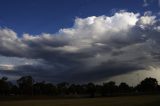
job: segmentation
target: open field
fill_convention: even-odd
[[[0,106],[160,106],[160,96],[156,96],[158,95],[154,96],[134,96],[120,97],[116,97],[100,98],[91,98],[75,99],[58,99],[42,100],[28,100],[12,101],[0,101]]]

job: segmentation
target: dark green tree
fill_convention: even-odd
[[[86,86],[87,94],[89,94],[89,96],[93,98],[94,97],[95,97],[96,90],[96,86],[92,83],[88,83]]]
[[[128,84],[127,84],[123,82],[121,84],[120,82],[119,88],[119,92],[122,93],[129,93],[131,89]]]
[[[0,80],[0,95],[8,95],[10,92],[10,83],[6,80],[9,78],[5,77],[2,77]]]
[[[57,84],[58,92],[60,95],[64,95],[69,94],[68,90],[69,86],[69,83],[65,82],[64,82]]]
[[[156,92],[158,88],[158,81],[154,78],[148,78],[144,79],[144,80],[140,82],[140,84],[136,87],[139,92]]]
[[[25,76],[21,77],[21,78],[17,80],[17,83],[19,87],[20,93],[24,95],[32,95],[33,93],[33,87],[34,81],[32,77],[30,76]]]
[[[111,81],[107,83],[103,83],[102,90],[102,92],[101,92],[103,96],[111,96],[117,93],[118,89],[117,91],[118,88],[115,84],[115,82]]]

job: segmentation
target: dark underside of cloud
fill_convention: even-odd
[[[5,59],[0,61],[1,75],[18,76],[30,75],[40,80],[45,80],[55,82],[66,81],[77,82],[100,81],[118,75],[128,73],[139,70],[147,70],[150,66],[155,65],[159,66],[160,52],[159,46],[160,40],[160,23],[159,19],[155,16],[151,15],[141,15],[137,13],[127,12],[122,12],[118,12],[111,16],[102,16],[96,17],[94,16],[82,19],[83,18],[77,18],[73,27],[72,28],[60,29],[58,33],[54,34],[49,34],[45,33],[38,35],[23,34],[22,37],[18,37],[16,33],[13,30],[5,28],[0,30],[0,53],[1,57],[9,58],[13,59],[14,63],[9,62],[4,64]]]

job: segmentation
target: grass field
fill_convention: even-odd
[[[100,98],[91,98],[75,99],[58,99],[42,100],[28,100],[12,101],[0,101],[0,106],[160,106],[160,96],[128,96],[126,97],[116,97]]]

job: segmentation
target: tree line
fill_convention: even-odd
[[[158,81],[154,78],[147,78],[141,81],[138,85],[133,87],[128,85],[127,83],[123,82],[118,85],[116,85],[114,81],[106,82],[100,85],[100,84],[89,83],[87,84],[70,84],[66,82],[64,82],[56,84],[50,83],[46,83],[45,81],[39,82],[35,82],[33,78],[30,76],[23,76],[16,81],[16,85],[7,80],[9,79],[6,77],[2,77],[0,80],[0,96],[8,96],[25,95],[29,96],[31,95],[35,96],[33,95],[39,96],[37,95],[58,96],[65,97],[63,96],[82,97],[86,97],[105,96],[111,96],[126,95],[143,94],[147,94],[160,93],[160,85],[158,85]]]

